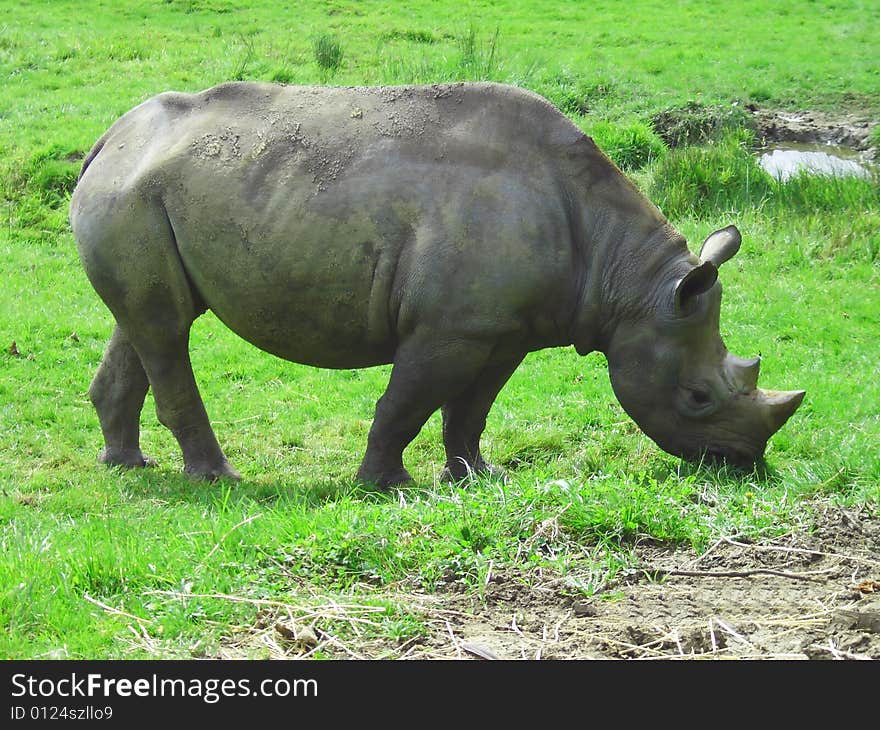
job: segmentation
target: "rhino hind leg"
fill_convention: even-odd
[[[229,464],[214,435],[192,371],[189,353],[189,334],[192,323],[206,308],[192,285],[182,263],[171,223],[162,205],[146,196],[141,196],[120,211],[111,206],[77,238],[82,259],[93,285],[116,319],[118,327],[110,346],[110,363],[98,375],[94,390],[101,405],[96,404],[103,427],[106,420],[112,439],[123,439],[127,448],[133,443],[135,403],[141,406],[146,389],[132,358],[131,347],[136,354],[153,394],[159,421],[171,430],[182,450],[185,472],[193,477],[211,480],[226,477],[240,480],[238,472]],[[132,250],[132,241],[137,242],[137,249]],[[117,386],[112,380],[122,377]]]
[[[210,423],[193,374],[189,353],[187,332],[184,337],[172,338],[160,343],[148,343],[139,351],[153,391],[158,419],[172,432],[179,444],[183,454],[185,472],[195,478],[213,481],[220,478],[241,479],[240,474],[231,466],[220,447]]]
[[[98,370],[89,388],[89,395],[98,415],[105,442],[105,446],[97,459],[102,463],[115,466],[140,467],[151,465],[153,461],[141,453],[139,441],[139,419],[149,385],[145,371],[136,352],[119,326],[114,330]]]
[[[446,402],[442,408],[443,420],[443,437],[447,460],[440,478],[445,481],[459,481],[473,474],[489,476],[495,478],[504,478],[504,471],[484,461],[480,448],[480,441],[489,411],[498,394],[522,361],[523,354],[505,362],[486,367],[475,381],[456,397]]]
[[[161,305],[164,311],[157,311],[155,307],[148,307],[143,314],[143,326],[131,328],[133,344],[139,355],[153,392],[158,420],[172,432],[182,450],[185,472],[192,477],[212,481],[220,478],[241,479],[239,473],[230,465],[217,440],[211,425],[193,373],[189,350],[190,327],[197,315],[196,311],[180,304],[182,298],[169,291],[177,305],[173,307]]]
[[[489,345],[468,341],[411,341],[398,348],[387,389],[377,403],[374,419],[369,434],[366,452],[357,474],[357,480],[386,488],[412,481],[403,463],[403,451],[416,436],[429,417],[444,404],[465,391],[483,369],[490,350]]]

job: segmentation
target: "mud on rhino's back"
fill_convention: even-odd
[[[353,367],[389,362],[399,339],[432,309],[436,327],[486,327],[480,301],[454,302],[448,295],[451,286],[466,292],[495,285],[510,293],[509,308],[520,307],[554,260],[553,251],[536,250],[537,241],[565,239],[560,227],[566,216],[549,193],[559,172],[546,146],[575,140],[580,133],[546,101],[526,91],[493,84],[458,84],[415,87],[300,87],[241,83],[219,86],[197,94],[164,93],[144,103],[115,124],[85,179],[93,193],[134,198],[139,205],[159,200],[167,213],[186,272],[209,308],[236,332],[260,347],[288,359],[329,367]],[[529,325],[497,317],[492,326],[515,330]],[[497,274],[497,262],[519,262]]]

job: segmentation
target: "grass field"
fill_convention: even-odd
[[[504,567],[525,577],[538,570],[562,575],[573,595],[593,593],[608,577],[633,567],[631,547],[640,538],[704,547],[720,535],[756,537],[809,528],[812,510],[827,502],[876,508],[880,497],[880,180],[798,180],[782,185],[761,176],[752,156],[744,106],[849,111],[880,119],[880,7],[876,2],[740,2],[722,7],[700,2],[411,2],[404,13],[387,0],[304,2],[287,11],[274,2],[203,0],[15,3],[0,20],[0,483],[0,658],[210,657],[274,601],[308,608],[331,600],[376,608],[365,625],[327,620],[323,628],[340,640],[372,640],[383,657],[426,630],[405,596],[455,588],[479,595],[490,571]],[[522,85],[548,96],[590,134],[664,210],[695,248],[712,229],[735,222],[744,235],[743,251],[723,269],[722,333],[730,350],[742,356],[763,355],[762,386],[809,391],[804,405],[769,445],[766,471],[745,475],[720,467],[693,467],[665,454],[639,432],[614,399],[602,355],[577,356],[571,348],[532,353],[502,392],[489,418],[483,453],[509,472],[510,481],[451,486],[436,481],[444,460],[437,414],[405,453],[415,484],[386,494],[365,489],[353,481],[388,368],[328,372],[281,361],[237,339],[208,313],[193,326],[193,367],[219,439],[245,480],[240,485],[193,483],[182,475],[178,445],[156,419],[150,396],[142,420],[142,444],[160,466],[137,472],[110,471],[94,463],[102,438],[87,392],[113,321],[84,277],[67,221],[67,204],[83,153],[119,115],[160,90],[195,91],[231,79],[347,84],[489,79]],[[701,146],[667,147],[651,119],[691,102],[714,120],[735,109]]]

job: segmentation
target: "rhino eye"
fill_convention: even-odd
[[[684,389],[687,405],[692,411],[701,412],[707,411],[714,404],[714,399],[710,390],[700,387],[689,387]]]

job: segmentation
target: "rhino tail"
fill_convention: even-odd
[[[103,148],[110,134],[110,130],[109,130],[97,140],[89,152],[85,157],[78,176],[77,181],[81,180],[87,169]]]

